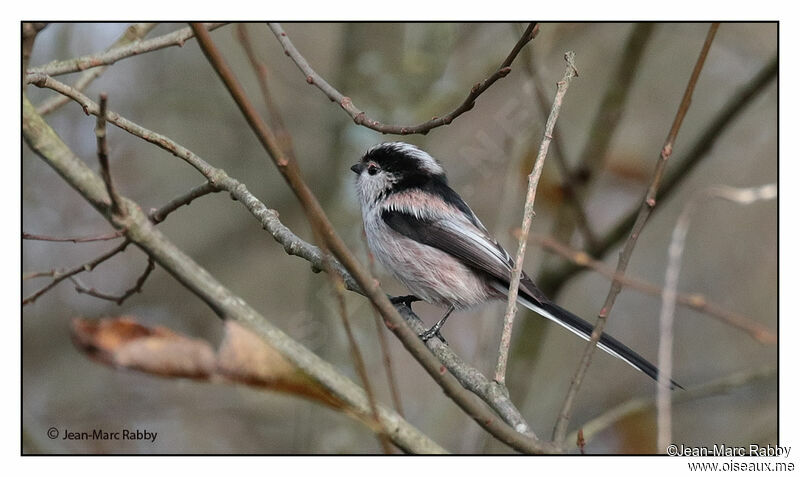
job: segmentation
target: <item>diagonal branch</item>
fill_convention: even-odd
[[[405,347],[443,389],[447,395],[481,426],[500,440],[521,452],[552,452],[554,447],[519,433],[504,422],[497,420],[480,405],[474,401],[469,393],[448,373],[443,374],[441,365],[417,335],[408,326],[376,282],[339,237],[313,193],[304,181],[295,162],[288,159],[278,146],[274,135],[268,126],[262,121],[245,94],[241,86],[215,46],[203,24],[191,24],[201,48],[212,66],[220,77],[253,131],[302,205],[312,226],[318,230],[326,245],[352,276],[384,318],[390,322],[392,331],[398,336]]]
[[[662,302],[659,319],[660,324],[658,361],[660,386],[656,389],[658,449],[665,449],[672,441],[672,429],[671,412],[672,404],[669,383],[672,372],[673,326],[675,305],[677,300],[677,288],[683,253],[691,215],[702,202],[712,198],[719,198],[743,205],[748,205],[758,201],[777,199],[777,184],[768,184],[760,187],[738,188],[727,186],[713,186],[698,193],[687,202],[677,220],[668,249],[668,263],[665,273],[665,284],[662,294]]]
[[[778,57],[773,57],[756,75],[734,94],[718,113],[709,121],[708,126],[699,136],[684,155],[664,177],[659,190],[659,199],[663,202],[694,169],[713,147],[715,143],[765,87],[778,77]],[[596,247],[590,247],[587,251],[592,257],[602,257],[627,235],[635,223],[639,209],[634,209],[617,222],[600,240]],[[582,268],[572,263],[566,263],[556,269],[548,271],[541,275],[537,283],[551,294]]]
[[[126,249],[130,241],[126,239],[123,243],[90,261],[65,271],[53,270],[46,272],[34,272],[26,275],[24,279],[46,276],[53,277],[52,281],[42,289],[23,299],[22,306],[32,303],[42,295],[64,280],[85,271],[91,271],[100,264]],[[183,205],[187,205],[193,200],[203,195],[221,190],[207,182],[177,197],[158,209],[152,209],[149,214],[150,220],[155,224],[162,222],[172,212]],[[113,238],[124,236],[124,231],[116,231]],[[93,240],[101,240],[94,236]],[[81,241],[91,241],[89,240],[77,240]]]
[[[708,315],[747,333],[754,339],[763,344],[777,344],[778,337],[775,333],[752,319],[734,311],[729,310],[710,300],[700,293],[677,293],[676,298],[678,304]],[[615,278],[615,270],[601,261],[594,259],[585,252],[574,249],[558,241],[551,237],[539,234],[535,234],[530,238],[546,250],[557,254],[569,260],[582,268],[588,268],[612,280]],[[660,297],[662,293],[662,288],[650,282],[626,275],[617,277],[621,284],[629,288],[651,295]]]
[[[517,300],[529,233],[534,213],[533,207],[539,180],[541,176],[550,143],[563,100],[572,79],[578,75],[574,62],[575,56],[574,52],[570,51],[565,54],[566,68],[563,77],[557,84],[557,91],[545,127],[542,140],[534,166],[528,177],[528,187],[524,207],[524,211],[517,253],[515,259],[510,281],[506,311],[504,315],[503,326],[498,360],[494,380],[504,386],[508,353],[510,347],[513,324],[517,309]]]
[[[202,174],[214,187],[227,192],[249,211],[284,249],[285,253],[308,260],[314,270],[323,270],[323,256],[319,248],[305,242],[279,220],[277,212],[268,208],[249,192],[245,184],[228,175],[222,170],[212,166],[198,155],[167,137],[143,127],[110,110],[107,114],[107,120],[124,130],[167,151],[185,161]],[[463,386],[476,394],[517,431],[528,434],[529,427],[506,395],[500,392],[493,392],[492,382],[486,378],[476,369],[471,367],[456,357],[450,362],[446,361],[442,355],[434,350],[436,357],[441,361],[435,363],[437,374],[441,371],[439,362],[447,363],[446,368],[459,382]],[[99,110],[98,105],[81,93],[47,75],[29,75],[36,77],[30,84],[55,90],[73,99],[89,114],[97,115]],[[332,266],[337,274],[341,275],[347,289],[366,295],[357,282],[338,261],[332,261]],[[414,333],[413,339],[417,341],[417,334],[424,331],[422,323],[413,313],[407,314],[400,309],[403,319],[408,321]],[[531,453],[538,449],[542,452],[558,452],[557,447],[541,444],[531,448]],[[487,416],[485,421],[497,425],[491,416]],[[414,320],[420,324],[415,328]],[[388,320],[387,326],[393,326]]]
[[[143,38],[154,28],[159,24],[156,23],[138,23],[128,27],[120,38],[117,39],[106,51],[134,43],[139,41]],[[96,79],[106,71],[109,65],[105,65],[85,71],[75,82],[73,87],[79,91],[83,91]],[[69,98],[59,95],[48,99],[37,107],[37,112],[43,116],[51,113],[70,101]]]
[[[617,276],[623,276],[638,239],[650,214],[656,203],[656,196],[668,161],[672,154],[674,144],[683,121],[691,103],[692,95],[709,50],[719,25],[718,23],[712,23],[688,83],[681,102],[660,154],[652,179],[641,205],[636,221],[620,254],[614,280],[599,315],[590,339],[585,349],[579,366],[574,376],[554,429],[554,442],[563,443],[575,398],[590,364],[592,357],[604,328],[607,318],[622,287]]]
[[[36,67],[28,68],[27,73],[38,73],[55,76],[86,70],[92,68],[111,65],[120,60],[165,48],[175,46],[182,47],[187,40],[191,39],[194,35],[191,29],[187,27],[164,35],[147,40],[131,43],[104,51],[66,60],[58,60]],[[226,24],[224,23],[209,23],[206,28],[213,30]]]
[[[126,230],[127,237],[163,268],[211,307],[219,317],[239,322],[252,330],[288,360],[332,395],[348,405],[357,416],[369,416],[369,406],[363,391],[328,363],[292,339],[223,285],[164,236],[134,202],[122,197],[129,213],[123,216],[111,214],[108,207],[109,199],[102,180],[81,160],[74,155],[36,111],[27,96],[23,95],[23,137],[31,149],[53,168],[114,226]],[[392,411],[380,406],[380,419],[396,445],[407,452],[420,453],[441,453],[446,451]]]
[[[353,103],[350,97],[345,96],[328,83],[325,79],[315,72],[308,62],[295,47],[279,23],[269,23],[270,28],[283,48],[286,55],[290,57],[303,73],[308,84],[314,85],[324,93],[331,101],[335,102],[353,119],[355,123],[385,134],[409,135],[414,134],[426,134],[432,129],[449,124],[459,116],[473,108],[477,98],[498,80],[508,75],[511,70],[511,65],[516,57],[525,45],[531,41],[538,33],[538,23],[530,23],[507,57],[491,76],[473,86],[465,99],[459,106],[449,113],[441,117],[435,117],[428,121],[415,125],[405,126],[384,124],[369,117]]]

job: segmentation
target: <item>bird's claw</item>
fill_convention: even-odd
[[[443,344],[448,345],[447,341],[440,332],[440,326],[433,326],[432,328],[427,330],[419,335],[423,342],[427,343],[427,341],[434,337],[438,338]]]
[[[397,305],[402,304],[411,309],[411,303],[418,301],[421,301],[421,299],[414,295],[405,295],[403,296],[390,297],[390,301],[393,305]]]

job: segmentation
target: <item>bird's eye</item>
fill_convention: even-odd
[[[377,165],[373,164],[369,164],[367,168],[367,173],[368,171],[369,175],[375,175],[378,171],[379,169]]]

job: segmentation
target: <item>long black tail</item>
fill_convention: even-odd
[[[566,310],[550,302],[540,302],[531,298],[525,293],[520,291],[518,301],[526,307],[564,327],[586,340],[589,340],[594,327],[588,322]],[[612,355],[617,357],[656,380],[658,380],[658,368],[634,351],[613,337],[604,333],[598,343],[598,347]],[[671,379],[671,388],[684,388]]]

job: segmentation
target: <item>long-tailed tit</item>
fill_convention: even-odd
[[[434,336],[441,337],[439,330],[454,309],[463,309],[492,300],[506,299],[514,261],[500,244],[494,239],[460,196],[448,186],[445,171],[433,157],[415,146],[400,142],[378,144],[369,149],[358,163],[350,168],[358,175],[356,183],[368,245],[374,255],[414,296],[402,297],[410,302],[419,299],[448,308],[446,314],[429,330],[421,335],[425,341]],[[594,328],[591,324],[548,300],[523,271],[518,296],[519,303],[588,340]],[[601,348],[657,380],[658,368],[610,335],[603,334],[598,344]]]

